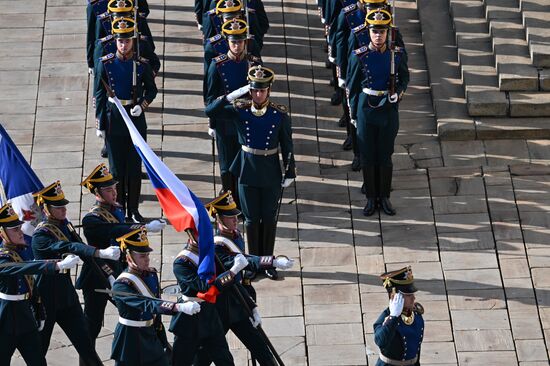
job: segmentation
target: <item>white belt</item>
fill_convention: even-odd
[[[376,90],[368,88],[363,88],[362,91],[364,93],[373,96],[379,96],[377,97],[383,96],[388,94],[388,90]]]
[[[6,300],[9,301],[21,301],[26,300],[30,298],[30,293],[20,294],[16,295],[12,295],[3,293],[0,292],[0,299]]]
[[[152,325],[153,325],[153,319],[148,320],[144,321],[137,321],[123,318],[119,316],[119,323],[127,326],[134,327],[148,327]]]
[[[403,366],[414,365],[417,361],[418,360],[418,356],[416,356],[412,359],[406,360],[394,360],[387,357],[380,353],[379,357],[381,361],[388,364],[398,366]]]
[[[273,155],[278,153],[278,148],[268,149],[264,150],[251,148],[247,146],[243,145],[241,145],[242,150],[248,153],[250,153],[254,155],[261,155],[266,156]]]
[[[119,99],[120,102],[122,106],[129,106],[134,104],[134,101],[133,100],[129,100]]]

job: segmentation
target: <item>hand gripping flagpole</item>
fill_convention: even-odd
[[[263,340],[266,344],[277,361],[280,366],[285,366],[284,363],[266,334],[260,324],[256,328],[259,332]],[[251,308],[248,305],[242,294],[238,289],[234,283],[230,285],[232,291],[237,298],[240,303],[249,317],[253,317],[253,313]],[[215,259],[218,266],[219,266],[225,273],[226,269],[223,263],[215,253]],[[188,229],[186,231],[189,237],[189,239],[196,243],[197,242],[192,231]]]

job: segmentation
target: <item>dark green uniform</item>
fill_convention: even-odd
[[[43,355],[47,353],[53,328],[56,322],[62,328],[78,352],[81,359],[91,365],[101,365],[101,362],[94,348],[88,332],[87,325],[78,297],[69,273],[50,275],[37,275],[37,285],[43,300],[47,316],[44,328],[41,333]],[[74,253],[84,260],[92,260],[97,249],[77,241],[79,239],[69,230],[68,221],[62,222],[51,218],[39,224],[32,238],[32,250],[36,259],[60,259],[63,253]]]
[[[192,365],[200,346],[217,366],[234,365],[233,358],[229,350],[222,324],[215,304],[204,301],[201,305],[201,311],[197,314],[192,316],[182,313],[176,314],[173,318],[169,330],[175,334],[173,352],[173,365],[183,366]],[[184,249],[176,258],[173,265],[174,274],[183,295],[190,300],[195,300],[199,292],[207,292],[211,286],[218,286],[223,287],[220,283],[211,285],[200,279],[197,272],[198,268],[198,254]],[[229,285],[234,282],[229,278],[225,285]]]
[[[117,366],[132,366],[136,365],[159,366],[167,366],[169,362],[165,354],[165,345],[159,334],[164,332],[159,314],[173,314],[174,303],[131,296],[114,296],[114,298],[119,314],[119,323],[116,325],[112,347],[111,358],[115,360]],[[159,280],[156,272],[125,270],[117,279],[113,286],[113,291],[132,293],[159,298]],[[144,288],[146,293],[139,289]]]
[[[116,245],[115,239],[123,235],[133,229],[138,229],[138,224],[134,227],[124,223],[125,219],[124,212],[119,208],[97,202],[84,217],[82,221],[84,233],[88,243],[98,249],[105,249],[112,245]],[[97,293],[94,289],[103,289],[108,288],[107,284],[95,274],[89,263],[85,263],[76,284],[76,288],[82,289],[84,301],[84,313],[86,317],[91,339],[94,343],[99,334],[102,326],[105,308],[109,298],[109,294]],[[118,261],[105,260],[105,266],[104,271],[108,273],[116,279],[123,269],[123,263]]]
[[[245,220],[249,250],[252,255],[273,255],[276,230],[276,212],[281,189],[281,183],[283,175],[280,164],[278,149],[280,145],[285,168],[288,167],[284,178],[295,178],[295,166],[293,152],[291,122],[287,112],[286,107],[269,102],[264,108],[258,111],[253,110],[252,101],[238,100],[231,104],[223,96],[206,107],[206,114],[211,118],[222,116],[226,118],[230,117],[232,122],[236,124],[238,135],[238,139],[241,149],[231,166],[230,170],[238,179],[238,188],[241,207]]]
[[[158,93],[151,68],[144,59],[137,60],[137,86],[135,92],[132,87],[133,59],[123,60],[115,54],[110,54],[101,58],[101,62],[97,64],[95,83],[96,111],[97,129],[105,131],[107,148],[110,168],[115,180],[119,182],[117,186],[118,193],[117,198],[122,207],[127,209],[129,218],[138,209],[141,190],[141,159],[135,149],[130,137],[128,129],[120,113],[114,104],[107,101],[108,97],[101,80],[107,82],[123,105],[135,126],[144,139],[146,139],[147,127],[144,111],[139,117],[132,117],[130,111],[134,105],[141,105],[144,110],[154,99]]]
[[[272,355],[269,349],[263,340],[258,330],[254,328],[249,319],[249,315],[245,310],[234,290],[221,292],[217,297],[216,303],[216,307],[224,328],[226,334],[230,329],[239,339],[251,353],[252,357],[258,361],[260,365],[276,365]],[[216,254],[224,264],[224,268],[217,267],[217,272],[219,273],[234,265],[234,255],[244,252],[244,242],[239,232],[234,235],[218,235],[214,237]],[[256,272],[272,267],[273,256],[268,257],[248,256],[249,265],[244,269]],[[235,276],[235,283],[236,287],[248,304],[251,309],[257,306],[250,297],[249,291],[241,284],[241,275],[240,273]],[[200,365],[210,365],[210,356],[205,352],[200,352]]]
[[[46,366],[45,354],[41,352],[41,341],[38,329],[40,322],[45,320],[45,314],[37,289],[34,285],[34,274],[56,274],[56,263],[52,262],[46,262],[28,263],[22,266],[0,268],[0,365],[9,365],[15,350],[17,349],[27,364],[33,366]],[[23,245],[19,246],[4,244],[0,251],[0,264],[25,261],[33,261],[32,248]]]

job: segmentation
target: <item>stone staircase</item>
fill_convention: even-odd
[[[455,47],[456,62],[450,57],[446,60],[449,68],[457,68],[453,71],[429,70],[438,122],[438,134],[443,139],[550,138],[550,124],[548,118],[550,114],[550,0],[452,0],[436,2],[429,0],[418,0],[427,54],[434,64],[442,47]],[[444,93],[438,97],[435,85],[440,76],[455,77],[453,89],[459,81],[463,88],[462,96],[456,89],[451,116],[445,109],[443,99],[450,97]],[[428,32],[443,32],[437,37],[449,40],[454,38],[454,44],[443,44],[434,37],[428,37]],[[440,17],[438,30],[435,26],[424,26],[434,16]],[[434,49],[428,44],[433,43]],[[444,55],[451,56],[447,51]]]

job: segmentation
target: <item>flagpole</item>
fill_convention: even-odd
[[[7,202],[7,198],[3,184],[1,180],[0,181],[0,204],[3,205]]]

